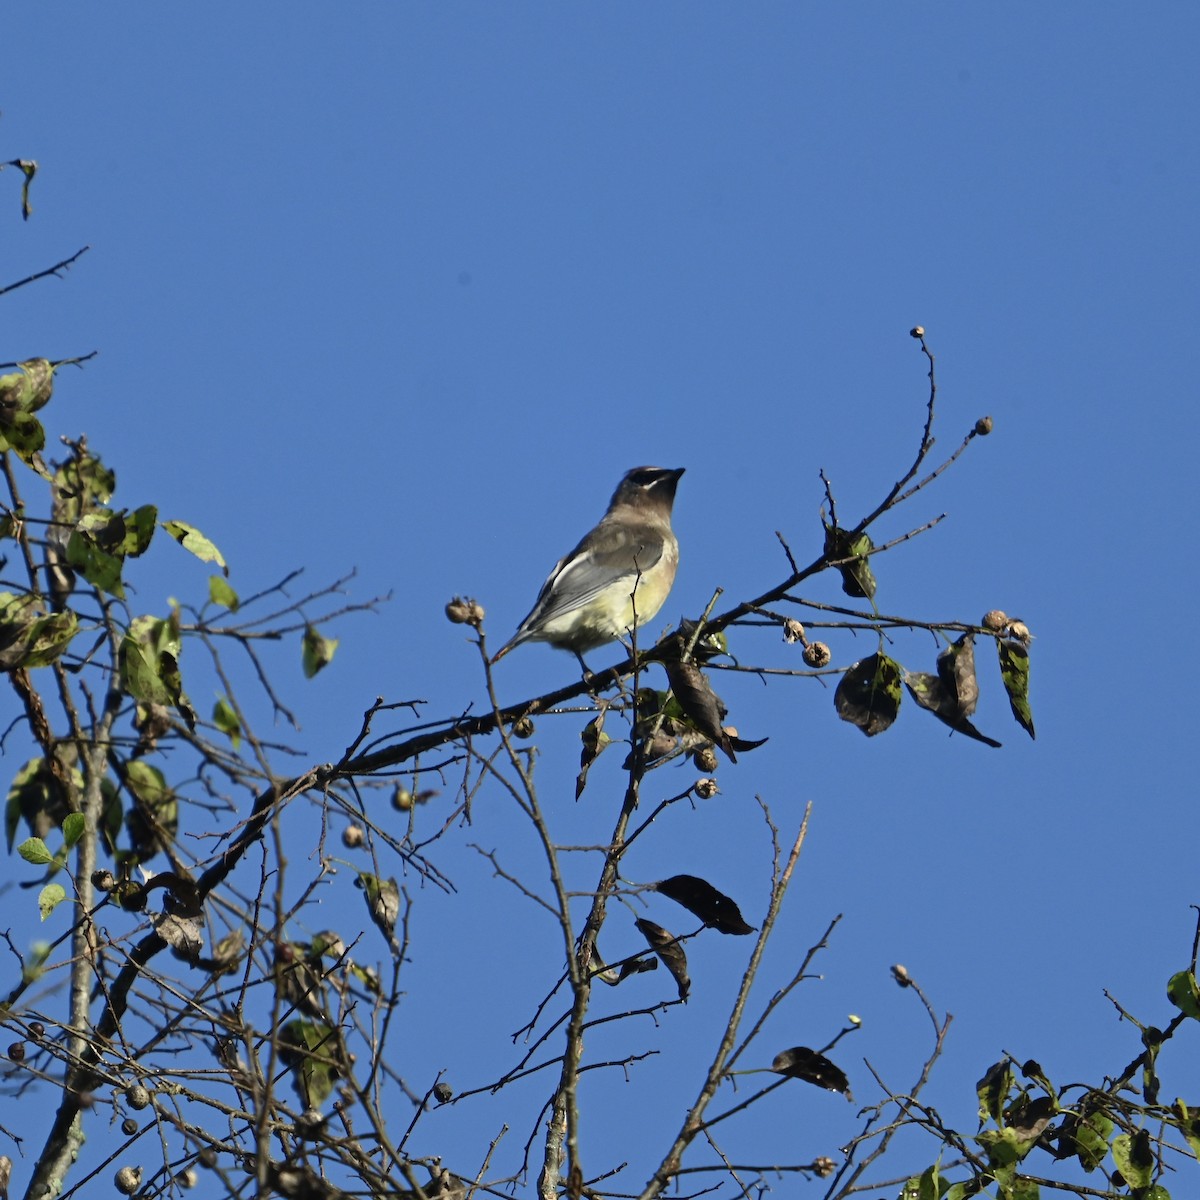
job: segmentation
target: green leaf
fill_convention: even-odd
[[[181,646],[178,623],[174,618],[166,619],[143,616],[134,619],[120,646],[119,659],[121,683],[125,691],[142,703],[174,706],[191,728],[195,728],[196,714],[183,689],[178,663]]]
[[[22,982],[27,985],[37,981],[42,976],[44,966],[49,958],[52,948],[49,943],[35,941],[26,955],[22,967]]]
[[[19,411],[12,414],[10,420],[0,420],[0,452],[11,449],[28,465],[33,466],[36,455],[45,445],[45,431],[40,421],[31,412]]]
[[[86,819],[83,813],[73,812],[68,814],[64,820],[62,828],[65,844],[68,849],[76,845],[86,830]]]
[[[75,529],[67,542],[67,563],[77,570],[94,586],[120,599],[125,595],[121,579],[123,559],[100,548],[83,530]]]
[[[232,744],[235,749],[239,747],[242,734],[241,725],[236,712],[225,697],[221,697],[215,703],[212,716],[213,722],[218,729],[229,737]]]
[[[1074,1128],[1073,1133],[1077,1156],[1085,1172],[1096,1170],[1107,1156],[1109,1151],[1109,1141],[1114,1129],[1114,1124],[1104,1113],[1094,1112],[1081,1118]]]
[[[39,894],[38,905],[41,919],[43,922],[66,897],[65,889],[59,884],[51,883],[44,886]]]
[[[163,528],[182,546],[202,561],[215,563],[228,575],[228,568],[224,559],[217,547],[196,528],[182,521],[168,521],[163,523]]]
[[[19,596],[0,592],[0,670],[45,666],[57,660],[65,651],[78,629],[78,618],[69,611],[42,616],[43,606],[38,597],[28,594]]]
[[[1167,994],[1170,1001],[1185,1015],[1200,1021],[1200,992],[1195,975],[1190,971],[1181,971],[1172,976],[1167,985]]]
[[[835,704],[840,718],[857,726],[868,736],[874,736],[888,729],[895,721],[901,702],[901,669],[898,663],[885,655],[877,653],[854,664],[846,671],[835,692]]]
[[[1014,717],[1032,738],[1036,737],[1032,715],[1028,697],[1030,664],[1028,648],[1019,641],[999,639],[997,645],[1002,678]]]
[[[157,525],[157,507],[153,505],[145,505],[140,507],[126,517],[126,533],[121,546],[121,554],[131,557],[136,557],[144,553],[150,544]]]
[[[28,668],[49,666],[65,653],[79,628],[79,622],[75,613],[68,609],[39,619],[32,624],[29,630],[24,658],[22,665]]]
[[[1035,1144],[1024,1139],[1013,1129],[1005,1129],[986,1130],[976,1136],[975,1141],[985,1149],[990,1167],[995,1168],[1011,1166],[1021,1160]]]
[[[280,1060],[293,1072],[295,1089],[305,1107],[317,1107],[331,1095],[340,1073],[336,1065],[339,1057],[338,1036],[330,1026],[322,1022],[298,1019],[287,1023],[279,1033]]]
[[[1114,1161],[1130,1188],[1147,1188],[1150,1184],[1154,1167],[1154,1157],[1150,1147],[1149,1132],[1143,1128],[1134,1134],[1122,1133],[1113,1139],[1111,1148]]]
[[[0,426],[4,423],[5,414],[18,410],[33,412],[42,408],[50,400],[53,384],[54,368],[47,359],[33,359],[17,364],[21,372],[0,376]]]
[[[303,651],[302,656],[304,675],[310,679],[331,662],[339,641],[322,637],[314,626],[309,625],[306,629],[303,639]]]
[[[165,841],[173,840],[178,828],[178,800],[161,771],[140,759],[126,763],[124,770],[124,781],[138,801],[126,814],[126,824],[134,849],[140,860],[145,861],[161,850]]]
[[[911,1177],[907,1182],[903,1192],[904,1200],[939,1200],[944,1187],[940,1177],[939,1164],[935,1163],[928,1168],[918,1177]]]
[[[53,856],[43,840],[38,837],[31,837],[22,843],[17,849],[21,858],[34,865],[47,865],[53,861]]]
[[[222,576],[210,576],[209,581],[209,596],[211,601],[231,611],[237,611],[240,602],[238,595]]]
[[[1193,1113],[1181,1099],[1177,1099],[1174,1106],[1174,1111],[1178,1128],[1188,1142],[1194,1156],[1200,1161],[1200,1111]]]

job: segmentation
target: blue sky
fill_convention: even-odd
[[[901,960],[955,1023],[935,1095],[948,1120],[971,1127],[976,1077],[1004,1050],[1041,1060],[1053,1079],[1091,1078],[1122,1068],[1139,1047],[1101,993],[1107,986],[1142,1020],[1166,1022],[1165,979],[1186,964],[1197,899],[1191,751],[1193,562],[1198,161],[1193,53],[1200,19],[1186,6],[941,4],[911,5],[445,5],[22,7],[0,21],[11,59],[0,87],[0,158],[37,158],[33,220],[19,224],[16,173],[0,175],[0,283],[93,247],[67,276],[4,298],[5,359],[101,354],[61,380],[47,422],[56,434],[84,432],[119,474],[119,500],[194,522],[220,545],[244,594],[301,565],[314,586],[354,568],[353,597],[395,593],[380,615],[347,620],[334,667],[306,686],[293,659],[280,663],[312,762],[337,757],[374,697],[427,699],[430,717],[486,703],[477,656],[441,611],[454,592],[480,598],[493,647],[510,635],[552,564],[599,515],[623,470],[643,462],[686,467],[675,511],[683,563],[661,622],[763,592],[786,573],[775,530],[806,560],[819,551],[822,467],[846,516],[867,512],[911,461],[923,417],[926,366],[907,330],[920,322],[939,361],[939,449],[949,451],[985,412],[996,432],[878,532],[892,537],[946,512],[942,526],[878,561],[880,609],[925,620],[972,620],[1000,606],[1033,628],[1035,744],[1010,721],[990,656],[981,655],[980,727],[1005,743],[998,752],[955,737],[907,703],[896,728],[872,742],[836,720],[830,692],[811,681],[717,680],[743,735],[772,740],[720,775],[724,795],[673,828],[674,846],[629,864],[638,880],[690,870],[761,911],[763,836],[756,794],[788,831],[812,801],[813,827],[778,942],[781,976],[839,911],[844,923],[774,1041],[820,1045],[854,1011],[865,1027],[839,1050],[861,1101],[872,1098],[863,1056],[898,1081],[915,1078],[926,1020],[886,971]],[[475,1062],[506,1061],[507,1035],[559,970],[558,943],[469,850],[451,852],[459,895],[419,908],[408,1007],[415,1075],[445,1067],[466,1087]],[[695,1050],[742,961],[729,940],[696,950],[697,998],[666,1021],[656,1080],[597,1113],[592,1150],[699,1083]],[[538,778],[573,836],[597,838],[619,793],[615,762],[577,811],[572,798],[575,727],[565,717]],[[744,1132],[767,1147],[804,1130],[804,1153],[834,1153],[853,1125],[825,1096],[795,1092]],[[532,696],[572,677],[571,659],[534,645],[497,667],[503,700]],[[447,1110],[427,1149],[476,1161],[504,1114],[482,1104],[475,1118]],[[498,796],[463,836],[535,869],[528,836]],[[160,547],[148,558],[138,601],[154,612],[207,575]],[[733,646],[742,661],[799,665],[774,633],[743,632]],[[468,945],[474,985],[433,998],[419,982],[461,964]],[[894,647],[906,667],[930,670],[935,647],[914,635]],[[835,633],[834,660],[845,665],[874,646]],[[833,577],[804,594],[839,603]]]

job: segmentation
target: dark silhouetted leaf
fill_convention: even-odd
[[[844,1094],[848,1100],[852,1100],[848,1079],[844,1072],[825,1056],[807,1047],[797,1046],[778,1053],[772,1061],[771,1070],[790,1077],[800,1079],[818,1086]]]
[[[997,646],[1002,678],[1014,717],[1029,734],[1032,739],[1036,737],[1029,699],[1029,672],[1030,668],[1028,647],[1019,640],[997,640]]]
[[[896,720],[901,700],[901,669],[897,663],[885,655],[875,654],[854,664],[845,672],[835,692],[835,706],[841,719],[857,726],[868,736],[874,736],[888,729]]]
[[[721,725],[728,710],[712,688],[708,678],[695,663],[669,660],[662,663],[667,674],[672,693],[682,712],[685,721],[724,752],[731,762],[736,762],[735,751],[747,751],[763,744],[767,740],[749,741],[732,736]]]
[[[937,672],[948,694],[955,698],[958,712],[966,718],[973,714],[977,706],[979,692],[974,661],[974,634],[968,632],[945,648],[937,657]]]
[[[686,955],[676,937],[664,928],[646,919],[636,919],[636,926],[677,983],[679,999],[686,1002],[690,989]]]
[[[1001,743],[983,734],[959,711],[957,697],[949,690],[940,676],[927,673],[907,673],[904,677],[905,685],[919,706],[931,712],[940,720],[954,730],[994,748],[1000,748]]]
[[[855,534],[827,525],[825,529],[825,555],[827,559],[838,563],[837,568],[841,576],[843,593],[853,597],[871,599],[876,594],[877,584],[867,556],[874,547],[872,540],[865,532]]]
[[[724,631],[713,631],[706,629],[696,641],[691,651],[691,658],[698,663],[703,664],[718,656],[729,654],[727,637]],[[674,656],[679,657],[687,646],[692,644],[697,622],[685,618],[681,622],[677,633],[669,640],[675,644],[677,651]],[[660,643],[660,649],[664,648]]]
[[[690,875],[677,875],[653,885],[656,890],[684,907],[709,927],[726,934],[745,935],[754,932],[755,928],[745,922],[736,903],[703,879]]]
[[[1048,1096],[1039,1096],[1031,1099],[1026,1098],[1010,1107],[1005,1114],[1005,1126],[1015,1131],[1022,1141],[1035,1142],[1040,1137],[1058,1111],[1057,1101]]]
[[[977,1083],[976,1088],[979,1101],[979,1117],[981,1125],[989,1119],[1000,1125],[1007,1096],[1014,1083],[1014,1077],[1011,1067],[1011,1059],[1003,1058],[991,1066]]]

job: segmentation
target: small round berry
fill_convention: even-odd
[[[717,769],[718,763],[715,750],[710,746],[706,746],[693,751],[692,758],[696,769],[705,774],[710,774]]]
[[[1014,620],[1011,624],[1009,630],[1010,636],[1020,641],[1027,646],[1033,640],[1033,636],[1025,623],[1019,620]]]
[[[911,986],[912,982],[906,967],[901,964],[895,964],[890,968],[894,979],[902,987],[907,987]]]
[[[365,832],[363,828],[356,824],[351,824],[344,829],[342,835],[342,843],[345,848],[350,849],[354,849],[362,846],[365,839]]]
[[[30,1032],[34,1038],[39,1039],[43,1038],[46,1032],[45,1027],[40,1021],[32,1021],[29,1026]]]
[[[1009,625],[1009,619],[1006,613],[999,609],[991,610],[984,614],[981,623],[984,628],[992,632],[999,633],[1003,631]]]
[[[19,1063],[24,1061],[26,1054],[26,1046],[24,1041],[17,1041],[10,1044],[8,1051],[8,1058],[15,1063]]]
[[[803,653],[803,660],[811,669],[822,669],[830,664],[832,657],[830,648],[824,642],[812,642],[805,646]]]
[[[412,809],[413,805],[413,795],[403,784],[397,784],[393,792],[391,800],[392,807],[398,811],[408,811]]]
[[[445,1082],[438,1082],[434,1088],[434,1096],[440,1105],[448,1102],[453,1098],[454,1092],[452,1086]]]
[[[535,729],[534,721],[527,715],[521,717],[512,725],[511,730],[514,736],[520,739],[527,739],[533,736]]]
[[[128,1136],[132,1136],[138,1132],[139,1128],[137,1120],[131,1117],[128,1117],[123,1120],[121,1128],[123,1133]]]
[[[917,325],[910,330],[910,336],[915,339],[919,339],[923,338],[925,334],[925,330],[923,326]]]
[[[149,1090],[141,1084],[134,1084],[127,1088],[124,1095],[126,1101],[130,1107],[136,1110],[144,1110],[151,1102],[151,1096]]]
[[[993,419],[990,415],[979,418],[976,422],[974,428],[974,433],[979,436],[986,436],[992,432],[994,426]]]
[[[127,1166],[119,1169],[114,1176],[114,1183],[118,1191],[124,1195],[133,1195],[137,1190],[140,1184],[142,1173],[141,1168]]]
[[[814,1160],[813,1164],[813,1168],[816,1174],[821,1178],[825,1178],[833,1174],[836,1168],[836,1164],[834,1160],[827,1156],[821,1156]]]
[[[717,795],[720,789],[716,780],[710,777],[702,778],[696,782],[695,787],[696,795],[705,800],[710,799]]]

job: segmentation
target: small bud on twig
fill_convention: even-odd
[[[453,623],[468,624],[477,629],[482,624],[485,614],[483,606],[473,599],[456,596],[445,606],[446,617]]]

